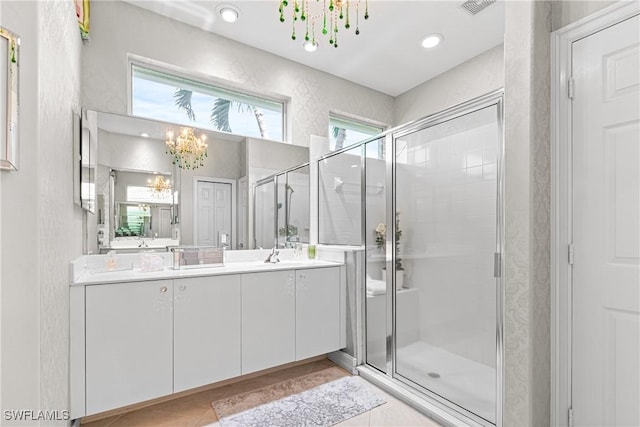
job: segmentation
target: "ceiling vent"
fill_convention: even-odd
[[[495,0],[469,0],[461,5],[462,8],[472,15],[474,15],[478,13],[497,1]]]

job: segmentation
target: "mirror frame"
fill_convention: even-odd
[[[18,35],[3,27],[0,27],[0,41],[3,49],[6,43],[6,54],[5,58],[7,62],[6,68],[0,70],[0,84],[4,86],[0,89],[0,93],[4,95],[0,102],[4,102],[4,110],[0,119],[0,157],[0,169],[14,171],[18,170],[19,150],[19,128],[18,124],[19,108],[19,51],[20,39]]]

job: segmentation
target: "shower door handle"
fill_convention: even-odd
[[[501,276],[501,272],[502,260],[501,253],[497,252],[495,253],[494,254],[494,277],[496,278],[500,278]]]

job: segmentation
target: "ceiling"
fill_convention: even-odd
[[[171,1],[125,0],[130,3],[177,20],[334,75],[395,97],[430,79],[503,42],[504,24],[504,1],[500,0],[473,16],[460,7],[464,0],[431,1],[427,0],[402,1],[369,0],[369,20],[360,19],[360,35],[354,35],[353,14],[351,30],[340,29],[340,43],[338,49],[329,45],[327,36],[316,35],[321,47],[313,53],[307,52],[302,47],[304,28],[299,25],[297,41],[291,40],[291,8],[294,0],[289,0],[285,23],[279,22],[278,1],[271,0],[251,1],[225,0],[213,1],[175,0]],[[223,21],[215,10],[222,3],[234,5],[240,12],[240,18],[233,24]],[[425,49],[420,45],[424,36],[431,33],[444,34],[444,41],[437,48]]]

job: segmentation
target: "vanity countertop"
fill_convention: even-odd
[[[78,286],[153,280],[176,279],[193,277],[236,274],[288,270],[331,267],[338,267],[345,264],[337,262],[316,259],[312,260],[306,259],[287,259],[277,263],[266,263],[262,261],[248,261],[230,262],[220,267],[202,268],[195,268],[180,270],[176,270],[170,267],[165,267],[161,271],[143,272],[139,267],[117,271],[106,271],[102,269],[86,269],[75,276],[75,280],[71,281],[71,286]]]

